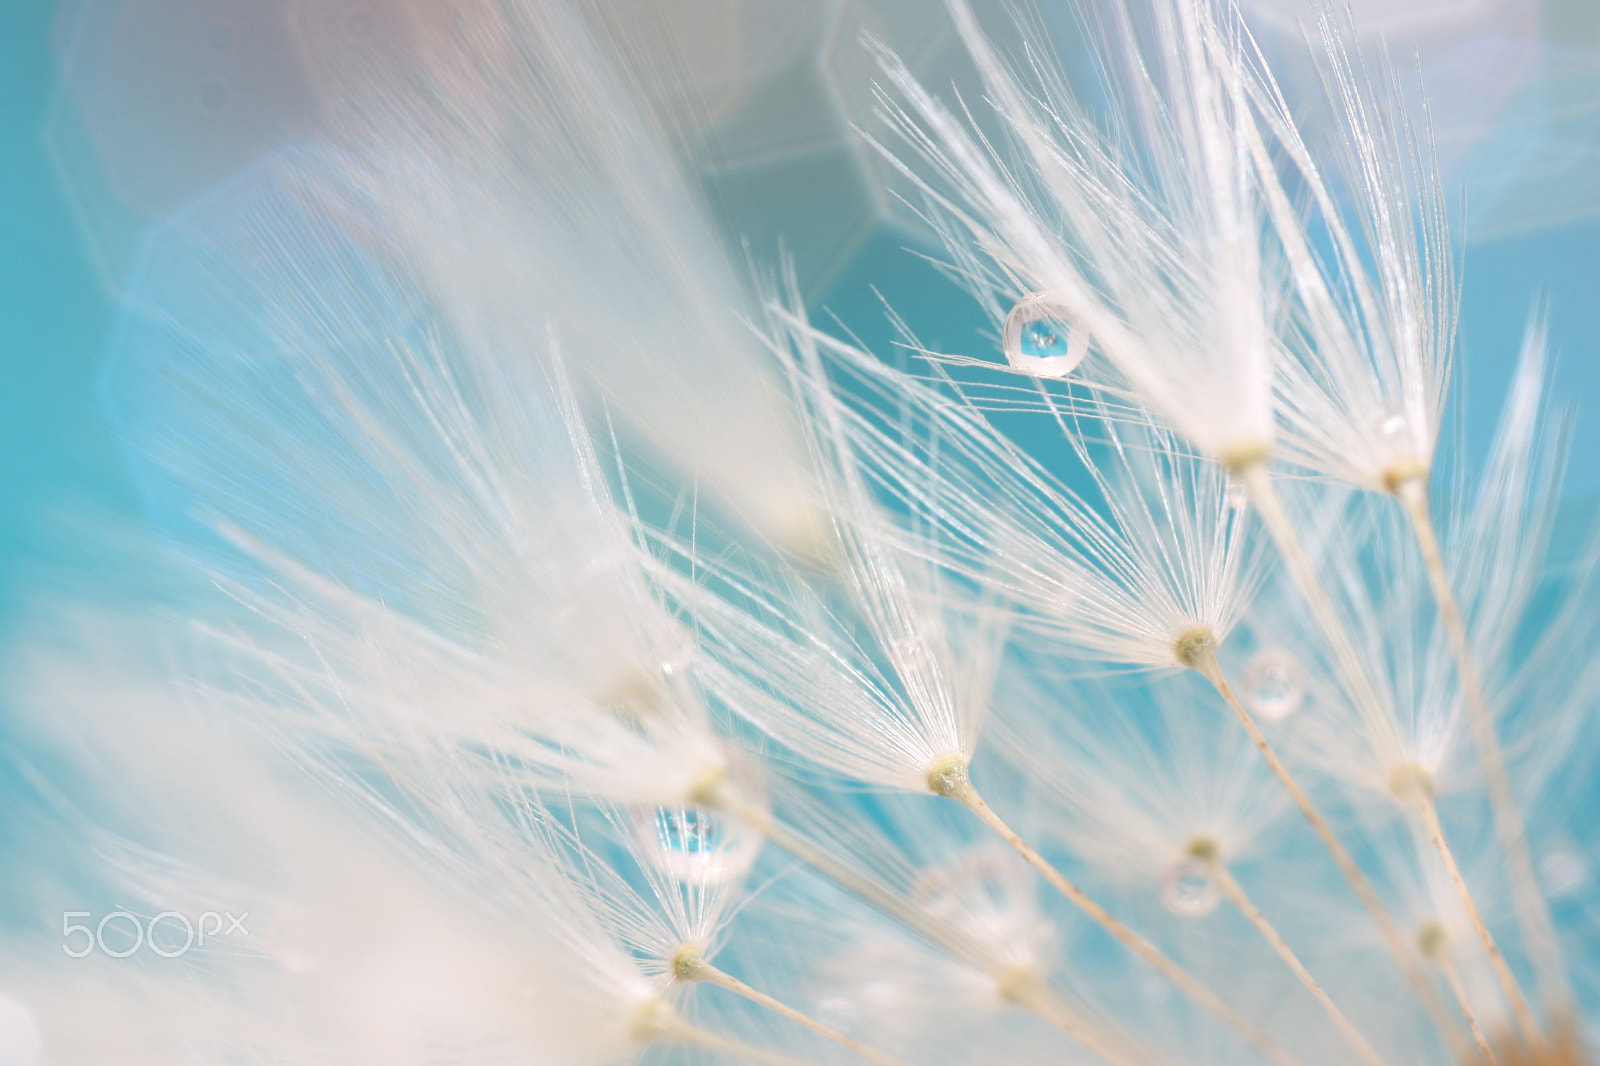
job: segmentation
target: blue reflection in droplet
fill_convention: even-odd
[[[1064,356],[1068,354],[1068,332],[1065,326],[1048,319],[1038,319],[1026,324],[1022,329],[1020,340],[1020,348],[1023,355],[1034,357],[1047,357]]]

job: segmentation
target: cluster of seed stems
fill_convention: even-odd
[[[1427,503],[1427,473],[1408,471],[1392,479],[1394,499],[1403,508],[1426,566],[1438,614],[1447,632],[1516,895],[1517,913],[1532,953],[1541,987],[1552,991],[1551,1032],[1543,1030],[1468,889],[1441,824],[1427,771],[1406,766],[1390,782],[1397,801],[1414,810],[1450,876],[1465,912],[1491,962],[1517,1023],[1518,1058],[1539,1062],[1566,1034],[1570,1016],[1562,965],[1545,903],[1536,883],[1497,738]],[[1217,639],[1208,629],[1196,628],[1179,639],[1174,658],[1213,686],[1339,868],[1441,1036],[1459,1061],[1494,1066],[1502,1059],[1477,1016],[1439,929],[1430,927],[1412,947],[1361,868],[1236,694],[1217,658]],[[1214,989],[1109,912],[1016,833],[983,799],[961,757],[951,754],[927,769],[927,791],[963,805],[1095,924],[1246,1041],[1283,1066],[1298,1066],[1293,1057]],[[764,838],[911,932],[955,957],[985,966],[985,955],[964,933],[856,871],[749,800],[727,779],[716,779],[697,790],[694,801],[757,830]],[[1282,503],[1263,452],[1230,465],[1285,562],[1353,700],[1374,699],[1373,687]],[[1145,1048],[1135,1046],[1052,990],[1044,976],[1030,968],[991,973],[1006,1000],[1039,1016],[1115,1066],[1155,1066],[1162,1061]],[[1197,838],[1187,852],[1315,999],[1367,1066],[1392,1066],[1341,1010],[1231,873],[1216,842]],[[671,962],[677,981],[712,983],[800,1024],[872,1061],[896,1066],[902,1061],[822,1023],[721,971],[687,944]],[[733,1043],[682,1022],[651,1015],[636,1035],[732,1052],[762,1063],[791,1061],[780,1055]],[[1436,966],[1470,1035],[1463,1035],[1418,960],[1420,955]]]

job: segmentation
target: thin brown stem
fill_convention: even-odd
[[[1236,880],[1218,855],[1213,851],[1204,859],[1212,879],[1222,893],[1250,922],[1319,1003],[1351,1044],[1371,1066],[1384,1066],[1384,1060],[1338,1007]]]
[[[724,781],[703,790],[696,801],[741,821],[764,834],[768,841],[870,906],[943,951],[995,979],[1001,997],[1037,1015],[1114,1066],[1159,1066],[1147,1051],[1132,1046],[1099,1021],[1084,1016],[1065,1001],[1035,973],[1014,968],[996,969],[993,955],[952,925],[941,921],[843,863],[746,799]]]
[[[1460,1044],[1457,1028],[1451,1024],[1428,979],[1414,959],[1406,941],[1359,866],[1279,758],[1253,718],[1244,708],[1221,672],[1212,648],[1199,670],[1210,680],[1231,708],[1349,882],[1441,1035],[1454,1046]],[[1264,461],[1256,461],[1239,470],[1258,513],[1272,537],[1329,648],[1348,693],[1360,712],[1369,713],[1378,705],[1367,675],[1345,634],[1344,627],[1281,502]]]
[[[891,1056],[822,1023],[732,976],[708,961],[693,948],[684,948],[673,960],[674,975],[681,980],[705,982],[726,989],[755,1003],[875,1062],[888,1066],[909,1066],[905,1061]]]
[[[980,945],[946,922],[942,922],[810,842],[761,808],[751,803],[724,782],[702,794],[698,799],[703,805],[719,810],[761,832],[768,841],[867,904],[939,948],[982,969],[985,953]]]
[[[1526,835],[1476,663],[1465,621],[1456,599],[1431,516],[1425,475],[1400,480],[1395,487],[1396,496],[1407,514],[1428,573],[1437,608],[1455,657],[1462,695],[1487,784],[1497,835],[1505,856],[1515,909],[1542,990],[1549,996],[1556,1014],[1570,1014],[1570,994],[1560,950],[1544,895],[1540,890],[1526,843]]]
[[[1509,999],[1520,1028],[1531,1046],[1539,1046],[1543,1040],[1528,1005],[1495,940],[1483,920],[1445,836],[1431,791],[1423,787],[1412,789],[1414,801],[1435,849],[1442,859],[1474,931],[1488,954],[1492,966]]]
[[[1453,958],[1448,947],[1443,941],[1442,929],[1439,933],[1440,943],[1430,954],[1440,969],[1458,1007],[1466,1021],[1480,1055],[1488,1066],[1494,1066],[1496,1058],[1472,1008]]]
[[[965,763],[952,756],[938,764],[930,773],[930,788],[938,794],[956,800],[966,807],[1015,850],[1064,896],[1127,949],[1157,970],[1198,1004],[1222,1019],[1242,1037],[1280,1063],[1290,1064],[1295,1061],[1264,1032],[1227,1003],[1206,984],[1182,968],[1146,939],[1123,924],[1061,873],[1013,830],[990,808],[970,781]]]

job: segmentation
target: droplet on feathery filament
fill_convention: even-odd
[[[636,813],[634,826],[636,837],[647,859],[661,871],[678,881],[710,885],[726,883],[741,878],[753,864],[760,850],[763,836],[757,831],[726,816],[694,808],[678,807],[645,808]]]
[[[961,925],[984,939],[1008,945],[1024,944],[1038,939],[1047,931],[1037,906],[1033,883],[1026,866],[1022,866],[1011,852],[998,846],[980,845],[961,852],[944,865],[923,869],[913,887],[911,896],[918,905],[935,916]]]
[[[1087,331],[1072,326],[1065,321],[1060,308],[1053,304],[1045,293],[1031,293],[1020,299],[1008,314],[1003,327],[1002,342],[1007,361],[1014,369],[1034,376],[1061,378],[1066,376],[1081,363],[1087,354],[1089,339]]]
[[[1250,659],[1245,668],[1242,686],[1244,701],[1254,715],[1268,721],[1277,721],[1287,718],[1299,709],[1304,699],[1306,684],[1305,673],[1298,659],[1290,652],[1277,648],[1269,648],[1259,652]]]
[[[1407,422],[1402,412],[1398,409],[1385,404],[1380,410],[1377,421],[1380,435],[1386,442],[1393,444],[1402,443],[1407,430]]]
[[[1164,906],[1173,913],[1182,917],[1202,917],[1214,910],[1220,900],[1218,888],[1206,864],[1198,859],[1184,857],[1169,867],[1162,880],[1161,897]]]
[[[1588,869],[1581,856],[1572,849],[1564,845],[1557,845],[1545,851],[1538,861],[1538,870],[1548,893],[1553,898],[1561,898],[1573,895],[1583,887],[1588,880]]]
[[[1227,475],[1224,490],[1224,499],[1229,508],[1235,511],[1243,511],[1248,508],[1250,501],[1248,484],[1241,478],[1231,473]]]

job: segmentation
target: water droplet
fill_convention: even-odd
[[[208,81],[200,86],[198,92],[198,100],[201,110],[209,114],[219,113],[227,104],[231,95],[228,85],[220,81]]]
[[[892,661],[897,671],[903,674],[909,671],[920,669],[930,657],[927,643],[917,636],[908,636],[894,641],[892,648]]]
[[[1399,411],[1390,407],[1385,407],[1381,411],[1378,421],[1379,433],[1385,441],[1393,443],[1402,441],[1407,429],[1407,424],[1404,415]]]
[[[1564,845],[1557,845],[1546,850],[1540,858],[1538,865],[1540,875],[1551,898],[1559,898],[1572,895],[1584,886],[1588,879],[1587,865],[1578,853]]]
[[[230,50],[235,44],[237,37],[237,30],[232,22],[224,20],[216,20],[207,25],[203,33],[204,42],[207,48],[214,52],[224,52]]]
[[[707,885],[722,884],[740,879],[754,863],[762,843],[762,835],[743,823],[720,815],[693,808],[661,807],[641,810],[635,813],[634,825],[636,837],[644,854],[659,870],[678,881]]]
[[[686,672],[693,663],[697,646],[693,636],[687,629],[676,629],[662,642],[658,666],[663,676],[670,678]]]
[[[1291,653],[1283,649],[1269,648],[1259,652],[1250,659],[1245,668],[1242,687],[1243,702],[1254,715],[1268,721],[1279,721],[1295,713],[1304,701],[1306,685],[1305,673],[1298,659]]]
[[[985,844],[969,849],[945,865],[928,868],[920,874],[912,890],[913,900],[927,912],[964,928],[989,943],[1015,948],[1037,943],[1048,937],[1051,930],[1038,910],[1034,882],[1027,867],[1007,848]]]
[[[1193,858],[1184,858],[1173,864],[1163,878],[1161,888],[1162,901],[1169,911],[1183,917],[1201,917],[1213,911],[1219,903],[1220,895],[1205,863]]]
[[[1060,310],[1045,294],[1035,293],[1023,297],[1008,313],[1002,332],[1003,349],[1009,364],[1015,369],[1035,376],[1063,378],[1078,366],[1087,354],[1089,339],[1087,331],[1073,327],[1064,321]]]
[[[1249,488],[1244,480],[1230,473],[1226,478],[1224,493],[1225,502],[1232,509],[1236,511],[1243,511],[1248,508],[1250,501]]]

